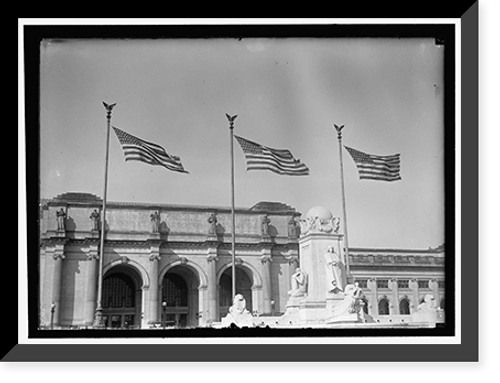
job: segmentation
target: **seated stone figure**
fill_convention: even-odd
[[[417,308],[417,312],[424,312],[435,311],[436,309],[436,305],[434,296],[431,294],[426,294],[424,298],[424,302],[420,303]]]
[[[415,312],[411,316],[412,322],[434,323],[438,320],[436,305],[434,296],[431,294],[426,294],[423,302],[419,304]]]
[[[233,300],[233,303],[229,310],[228,314],[222,320],[222,326],[229,326],[233,323],[240,327],[249,327],[253,326],[253,317],[251,313],[246,309],[246,301],[242,294],[236,294]]]
[[[330,316],[331,319],[338,317],[353,314],[357,314],[358,318],[361,310],[361,306],[360,302],[363,297],[363,291],[356,282],[355,284],[350,284],[346,285],[344,292],[344,299],[336,304],[332,309]]]
[[[287,293],[291,298],[302,297],[306,295],[307,291],[307,275],[299,268],[297,268],[295,273],[291,277],[291,290]]]

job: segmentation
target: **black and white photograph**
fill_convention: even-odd
[[[59,25],[26,27],[26,128],[28,183],[38,191],[28,188],[28,198],[37,205],[27,213],[38,220],[35,231],[29,228],[27,269],[27,338],[36,342],[93,343],[129,341],[160,344],[200,342],[205,345],[230,343],[359,342],[396,344],[453,343],[460,331],[460,275],[457,271],[461,255],[456,246],[457,151],[457,31],[453,23],[338,24],[231,24]]]

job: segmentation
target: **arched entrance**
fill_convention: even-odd
[[[198,323],[199,294],[198,287],[200,284],[198,276],[187,266],[179,265],[173,267],[167,271],[162,281],[160,303],[160,322],[162,326],[171,327],[196,327]]]
[[[232,295],[232,268],[228,267],[222,274],[219,281],[219,298],[220,314],[223,318],[228,312],[229,307],[232,305],[233,296]],[[253,285],[252,280],[246,271],[242,267],[236,266],[236,294],[242,294],[246,302],[246,308],[249,312],[253,312],[252,285]]]
[[[114,266],[104,276],[103,280],[102,291],[103,320],[107,328],[136,328],[140,327],[141,291],[141,279],[139,275],[133,268],[125,266]]]
[[[404,298],[400,300],[399,305],[399,314],[402,315],[410,315],[410,301],[406,298]]]

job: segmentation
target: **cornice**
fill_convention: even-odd
[[[155,203],[125,202],[109,201],[107,203],[108,209],[128,209],[151,210],[157,210],[166,212],[171,211],[203,212],[206,213],[231,213],[231,207],[225,206],[195,205]],[[43,199],[43,206],[102,206],[102,199],[98,196],[86,193],[65,193],[51,199]],[[235,207],[235,214],[256,215],[260,215],[264,213],[277,216],[294,216],[301,215],[294,208],[288,205],[276,202],[270,203],[265,203],[261,202],[249,208]]]
[[[350,247],[349,251],[351,255],[361,255],[366,256],[372,254],[383,255],[383,254],[395,256],[399,254],[403,254],[407,255],[412,254],[427,254],[431,255],[440,254],[444,254],[444,247],[442,246],[437,248],[421,249],[387,248],[360,248]]]
[[[45,238],[40,239],[40,247],[50,246],[53,245],[57,245],[61,246],[67,244],[70,240],[69,238],[65,237],[49,237]]]
[[[419,256],[411,255],[375,255],[371,254],[367,255],[351,255],[349,257],[351,266],[369,266],[371,267],[380,265],[381,266],[398,266],[402,267],[425,266],[434,266],[443,267],[445,262],[445,257],[438,257],[431,255],[417,255]]]

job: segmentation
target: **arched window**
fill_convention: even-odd
[[[135,307],[135,284],[129,276],[119,273],[121,274],[113,274],[103,279],[103,298],[102,300],[103,308],[128,308]]]
[[[163,281],[162,290],[162,302],[166,302],[168,307],[183,307],[188,306],[188,288],[184,278],[179,275],[171,273],[167,273]]]
[[[232,281],[231,276],[225,273],[221,276],[220,283],[220,305],[223,306],[231,306],[232,302]]]
[[[379,301],[378,306],[378,314],[381,315],[389,315],[389,301],[385,298],[383,298]]]
[[[439,308],[443,310],[445,309],[445,298],[442,298],[439,305]]]
[[[246,272],[240,267],[236,267],[236,293],[242,294],[245,299],[246,303],[246,309],[250,311],[252,310],[252,282],[250,278]],[[221,307],[228,307],[232,305],[232,269],[228,268],[222,275],[219,282],[220,290],[219,301]]]
[[[410,303],[408,299],[404,298],[400,300],[399,307],[399,314],[402,315],[409,315],[410,313]]]

